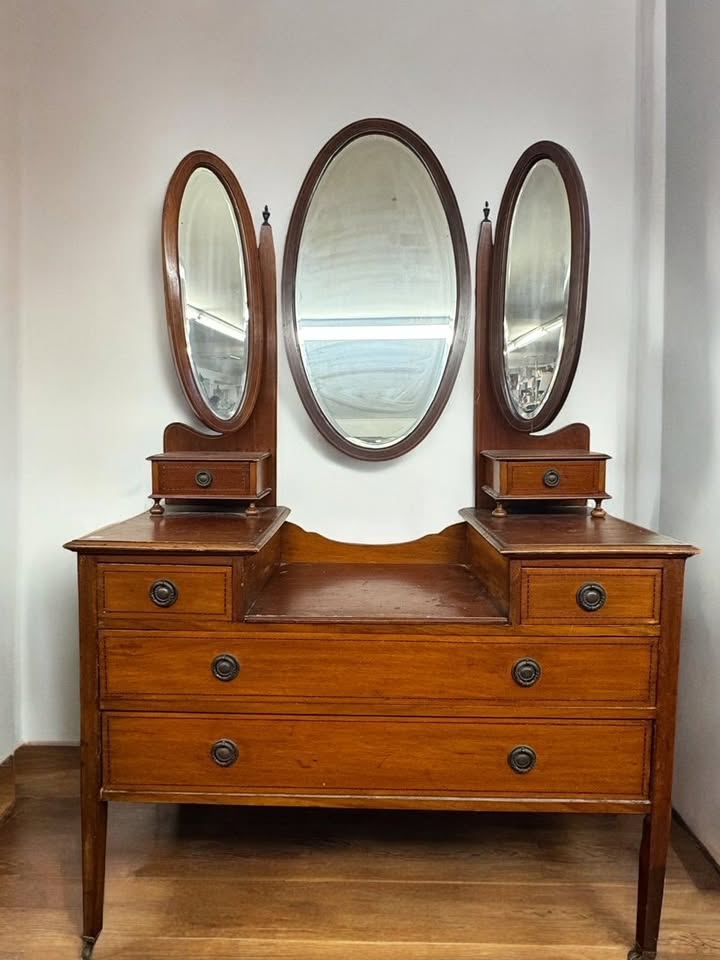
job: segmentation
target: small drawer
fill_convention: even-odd
[[[599,797],[641,799],[647,796],[651,723],[644,721],[508,721],[377,719],[323,719],[294,716],[264,718],[106,713],[104,723],[104,784],[107,789],[146,788],[154,791],[193,790],[228,792],[247,790],[318,793],[414,795]]]
[[[590,498],[602,495],[605,496],[604,485],[601,485],[599,476],[601,464],[604,472],[604,461],[580,461],[564,460],[507,463],[507,495],[512,496],[519,496],[531,498],[543,498],[550,495],[558,497],[581,497]]]
[[[229,621],[232,616],[232,568],[228,566],[199,566],[168,564],[102,564],[98,564],[98,604],[101,617],[151,617],[176,618],[197,616]]]
[[[148,458],[152,461],[153,496],[169,499],[243,499],[258,500],[270,492],[267,481],[269,454],[205,454],[164,454]]]
[[[654,700],[654,646],[651,641],[615,641],[607,638],[573,642],[565,639],[498,641],[392,639],[230,638],[158,633],[146,634],[123,630],[101,632],[101,687],[104,697],[117,698],[150,697],[247,698],[279,699],[335,698],[433,701],[426,709],[442,714],[450,700],[503,701],[514,703],[608,703],[646,705]]]
[[[651,568],[625,568],[523,567],[521,579],[521,620],[526,623],[633,624],[659,624],[662,587],[662,570]]]

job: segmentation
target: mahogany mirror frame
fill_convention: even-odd
[[[498,406],[507,422],[517,430],[527,433],[542,429],[550,424],[560,411],[572,384],[579,359],[584,325],[588,275],[590,230],[587,198],[583,180],[574,158],[566,148],[552,141],[539,141],[527,148],[517,162],[510,176],[498,210],[492,272],[489,327],[489,363],[492,386]],[[537,416],[530,419],[521,418],[515,410],[507,388],[504,359],[504,326],[507,268],[512,221],[519,196],[526,180],[535,165],[545,158],[555,164],[564,183],[569,207],[571,230],[570,280],[563,346],[559,360],[558,369],[547,400],[539,410]]]
[[[163,274],[168,331],[176,370],[184,393],[194,413],[204,425],[221,434],[232,433],[244,425],[251,415],[256,404],[261,382],[264,333],[264,322],[261,273],[254,226],[248,205],[235,175],[219,157],[207,151],[193,151],[182,159],[173,173],[166,192],[162,217]],[[230,419],[219,418],[205,400],[194,377],[186,340],[184,307],[180,280],[179,245],[179,217],[184,192],[191,174],[204,167],[217,177],[229,197],[238,226],[244,263],[249,315],[248,360],[245,394],[239,408]]]
[[[335,448],[356,459],[371,461],[390,460],[407,453],[424,439],[437,421],[448,400],[457,376],[467,339],[471,302],[469,255],[461,216],[455,195],[441,164],[428,144],[411,129],[398,122],[389,119],[369,118],[350,123],[330,138],[320,150],[305,176],[291,215],[285,246],[282,276],[282,295],[283,331],[289,365],[300,398],[315,427]],[[394,138],[413,152],[424,166],[433,182],[447,219],[455,265],[456,296],[454,336],[439,386],[426,412],[410,433],[392,445],[376,449],[363,447],[353,443],[341,435],[324,414],[311,387],[301,356],[295,307],[296,275],[301,237],[312,198],[326,168],[339,152],[354,140],[369,135],[379,135]]]

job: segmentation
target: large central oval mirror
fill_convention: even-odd
[[[583,327],[588,261],[589,228],[584,184],[573,158],[564,148],[551,142],[540,142],[525,151],[512,173],[499,211],[493,286],[491,329],[491,366],[496,395],[507,419],[517,428],[528,432],[548,425],[558,412],[568,392],[578,360]]]
[[[257,394],[260,372],[260,348],[263,332],[262,311],[254,231],[245,199],[233,174],[219,158],[202,151],[188,155],[176,169],[167,191],[163,221],[166,295],[170,334],[178,373],[184,390],[196,414],[206,425],[225,433],[236,430],[250,416]]]
[[[319,430],[339,449],[361,459],[390,459],[415,446],[426,434],[444,407],[455,377],[465,341],[469,295],[467,250],[455,198],[441,167],[427,145],[410,130],[390,121],[365,120],[343,129],[322,149],[305,179],[290,223],[283,274],[285,329],[290,364],[302,401]]]

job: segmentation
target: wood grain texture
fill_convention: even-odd
[[[633,936],[631,908],[641,824],[633,817],[435,813],[117,804],[111,808],[105,931],[95,947],[95,960],[342,960],[578,960],[623,960]],[[77,960],[79,954],[80,848],[77,751],[64,748],[25,748],[18,760],[18,803],[13,817],[0,828],[0,956]],[[683,828],[673,825],[667,875],[665,917],[659,946],[662,960],[709,960],[720,955],[720,877]]]
[[[188,510],[170,507],[163,516],[152,516],[147,512],[116,524],[112,524],[65,544],[65,548],[75,552],[92,553],[153,552],[193,554],[222,553],[237,554],[258,552],[279,531],[290,511],[283,507],[260,508],[257,516],[247,516],[242,512],[204,512],[198,509]]]
[[[209,637],[200,634],[109,632],[100,634],[101,691],[104,698],[156,698],[189,697],[234,699],[259,698],[326,698],[331,690],[336,698],[389,699],[421,699],[430,702],[441,715],[447,700],[463,699],[481,702],[502,701],[507,705],[536,704],[650,705],[654,700],[654,644],[647,641],[625,642],[571,639],[510,641],[447,638],[442,642],[412,638],[348,638],[344,639]],[[540,666],[540,677],[532,686],[523,687],[513,680],[513,666],[530,657]],[[219,680],[212,672],[213,658],[223,654],[236,657],[241,672],[231,681]],[[238,711],[244,709],[241,702],[227,706]],[[367,708],[358,701],[356,710],[363,713]]]
[[[660,618],[663,569],[624,567],[530,567],[523,568],[521,578],[521,618],[526,623],[544,622],[560,624],[577,622],[594,623],[658,623]],[[600,609],[589,611],[582,608],[578,598],[579,591],[587,584],[597,584],[606,591],[607,598]]]
[[[15,803],[16,792],[15,779],[15,760],[14,755],[10,755],[0,763],[0,823],[8,817],[11,813]]]
[[[464,563],[466,558],[465,523],[453,524],[437,534],[433,534],[405,543],[375,545],[348,543],[328,539],[317,533],[309,532],[288,521],[282,529],[283,559],[286,563],[350,563],[453,564]]]
[[[269,454],[254,455],[225,453],[196,455],[182,454],[182,459],[172,454],[173,460],[165,460],[163,455],[152,456],[152,491],[154,495],[167,498],[224,499],[260,499],[268,495],[270,491],[266,483],[265,470]],[[210,484],[204,487],[199,484],[197,478],[199,472],[211,478]]]
[[[179,618],[205,616],[226,621],[232,619],[232,569],[231,565],[215,566],[197,566],[165,562],[152,564],[98,564],[98,612],[100,617],[109,618],[113,615],[161,618],[169,623]],[[153,602],[150,595],[152,585],[159,581],[167,581],[177,589],[177,599],[171,606],[162,607]]]
[[[544,511],[513,513],[503,518],[493,517],[489,509],[462,509],[459,514],[502,554],[511,557],[537,557],[562,555],[589,556],[669,556],[687,557],[699,553],[697,548],[608,515],[600,523],[593,519],[586,508],[567,508],[560,510],[556,507],[552,512]]]
[[[371,621],[432,622],[439,623],[463,620],[481,623],[506,622],[504,612],[484,587],[463,564],[375,563],[294,563],[281,565],[245,618],[252,623],[346,621],[358,622]]]
[[[104,785],[109,788],[144,787],[156,790],[185,787],[222,790],[275,789],[288,794],[308,792],[365,795],[370,806],[382,806],[381,794],[524,796],[565,798],[604,797],[639,799],[646,798],[650,740],[650,726],[642,721],[543,721],[537,722],[385,719],[284,717],[268,718],[107,713],[104,722]],[[527,744],[537,753],[537,766],[527,774],[517,774],[507,761],[511,750]],[[224,768],[213,762],[210,749],[219,741],[232,740],[240,754],[236,762]]]

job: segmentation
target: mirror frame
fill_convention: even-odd
[[[542,429],[550,424],[560,411],[572,384],[579,359],[584,326],[589,262],[589,242],[590,234],[588,204],[583,180],[575,160],[566,148],[552,141],[540,141],[528,147],[518,160],[510,176],[498,211],[492,271],[489,323],[489,366],[494,395],[506,421],[516,429],[527,433]],[[517,201],[526,180],[535,165],[545,158],[556,165],[564,183],[568,201],[571,227],[570,279],[564,340],[557,371],[548,398],[533,419],[524,419],[517,415],[507,388],[504,358],[504,330],[507,266],[512,222]]]
[[[261,382],[264,333],[264,321],[261,276],[255,231],[250,211],[238,181],[228,166],[218,156],[206,151],[193,151],[181,160],[171,178],[166,192],[162,217],[162,238],[164,285],[168,329],[176,371],[184,393],[194,413],[204,425],[221,434],[233,433],[248,420],[256,404]],[[189,178],[198,168],[205,168],[217,177],[229,197],[238,225],[244,264],[249,316],[248,329],[248,361],[245,394],[240,406],[231,419],[222,419],[208,406],[195,379],[189,355],[185,327],[185,319],[179,267],[179,222],[181,203]]]
[[[368,461],[381,461],[393,459],[406,453],[422,441],[437,421],[448,400],[457,376],[467,339],[471,298],[468,248],[459,207],[450,183],[439,161],[427,143],[406,126],[388,119],[368,118],[351,123],[330,138],[320,150],[305,176],[291,215],[286,241],[282,275],[282,305],[284,338],[289,365],[298,393],[308,415],[319,432],[335,447],[353,458]],[[368,135],[379,135],[393,138],[411,150],[423,165],[433,182],[446,216],[454,255],[456,288],[455,330],[440,384],[424,415],[407,436],[389,446],[377,449],[361,447],[343,437],[324,414],[311,387],[302,359],[298,335],[295,299],[298,256],[304,225],[313,196],[327,167],[344,148],[355,140]]]

